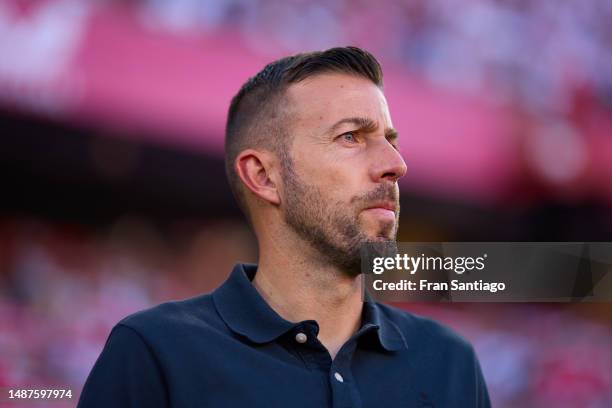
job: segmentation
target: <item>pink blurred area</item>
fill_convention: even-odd
[[[350,44],[364,47],[380,58],[385,74],[385,92],[409,172],[402,180],[402,218],[400,241],[507,240],[609,241],[612,236],[612,47],[612,3],[602,0],[586,2],[458,0],[400,1],[335,1],[193,0],[158,1],[7,0],[0,3],[0,120],[3,128],[0,169],[3,199],[0,203],[0,387],[54,385],[79,392],[113,325],[126,315],[161,302],[209,292],[225,279],[235,262],[257,262],[256,243],[225,186],[222,161],[225,118],[230,99],[244,81],[271,60],[292,53]],[[495,407],[609,407],[612,403],[612,309],[610,304],[400,304],[402,308],[443,321],[471,341],[477,349]]]
[[[0,6],[5,35],[1,45],[10,52],[18,39],[25,44],[0,71],[0,101],[76,123],[113,129],[132,138],[222,155],[226,108],[240,84],[274,58],[315,45],[333,45],[338,42],[373,47],[385,68],[385,90],[410,170],[402,182],[407,189],[477,202],[502,202],[514,197],[522,185],[537,182],[551,189],[550,193],[570,197],[603,196],[612,203],[612,188],[608,181],[612,173],[612,120],[604,112],[603,101],[597,94],[601,82],[609,88],[610,77],[599,78],[600,70],[611,67],[609,49],[596,41],[611,34],[594,31],[591,45],[570,43],[558,55],[548,56],[534,47],[555,44],[550,36],[585,36],[565,20],[572,11],[570,4],[555,12],[546,6],[514,5],[510,2],[462,2],[445,8],[443,1],[427,6],[386,1],[373,10],[364,2],[337,1],[322,21],[332,33],[316,42],[298,38],[289,44],[276,37],[271,23],[303,5],[297,1],[277,10],[264,1],[227,3],[182,1],[173,6],[153,1],[128,2],[114,1],[83,2],[64,0],[12,1]],[[375,34],[357,28],[371,11],[392,26]],[[600,68],[578,58],[588,52],[601,52]],[[599,11],[609,16],[610,10],[599,0],[585,14],[584,19]],[[522,27],[532,31],[502,33],[486,17],[516,31]],[[562,144],[546,136],[562,129],[565,136]],[[355,24],[332,30],[334,19]],[[457,56],[443,47],[457,46],[465,55]],[[23,65],[40,63],[39,69],[21,69]],[[550,24],[548,36],[541,32],[543,23]],[[419,48],[431,45],[431,56]],[[528,58],[539,58],[533,68]],[[325,14],[323,3],[315,11]],[[487,33],[500,37],[482,39]],[[454,7],[458,18],[451,19]],[[424,55],[411,57],[417,50]],[[521,72],[532,67],[534,73]]]

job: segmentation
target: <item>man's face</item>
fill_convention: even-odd
[[[355,275],[360,272],[360,245],[369,241],[395,241],[399,217],[399,193],[397,179],[405,174],[406,168],[404,161],[396,149],[397,135],[393,129],[385,97],[377,86],[365,78],[343,74],[320,74],[293,85],[286,92],[291,111],[286,126],[290,140],[287,157],[283,161],[283,178],[282,205],[286,223],[330,261],[349,274]]]

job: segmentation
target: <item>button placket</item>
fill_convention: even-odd
[[[333,407],[343,407],[362,408],[362,405],[360,393],[356,386],[352,373],[351,363],[356,347],[356,339],[354,338],[348,341],[339,351],[334,359],[328,375],[333,395]]]

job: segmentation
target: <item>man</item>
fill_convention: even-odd
[[[362,298],[359,249],[364,242],[395,240],[399,216],[398,181],[407,168],[397,149],[397,138],[382,89],[382,72],[374,56],[358,48],[349,47],[292,56],[271,63],[243,86],[231,103],[226,130],[226,160],[229,182],[258,238],[259,265],[237,265],[225,283],[212,293],[165,304],[129,316],[115,326],[85,385],[78,407],[421,407],[489,407],[487,390],[474,351],[467,343],[435,322]]]

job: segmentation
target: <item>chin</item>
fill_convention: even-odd
[[[371,223],[370,224],[362,225],[362,232],[363,236],[367,237],[367,241],[381,242],[390,241],[395,242],[397,234],[396,228],[396,224],[392,222],[387,222],[381,223],[379,222],[375,224]]]

